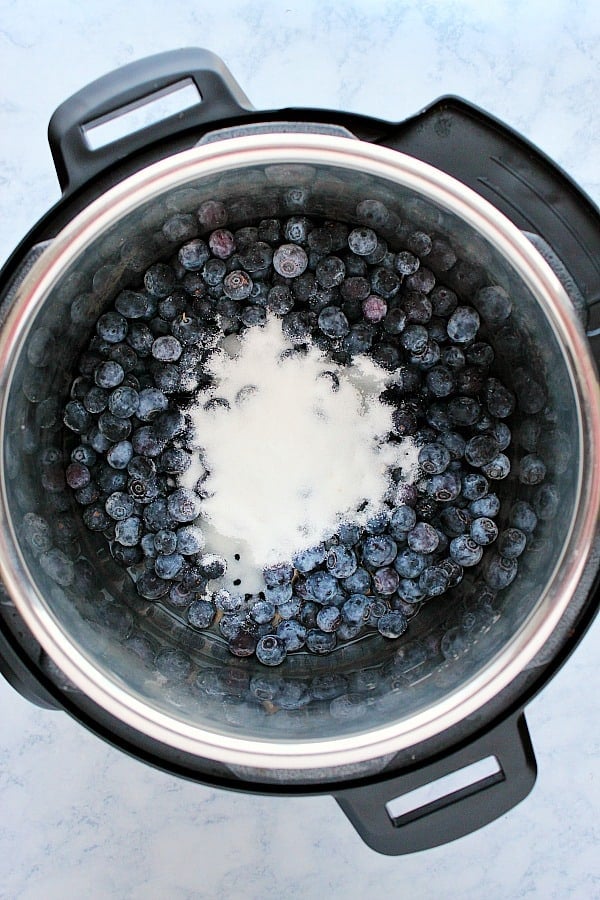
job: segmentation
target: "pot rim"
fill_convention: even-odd
[[[595,367],[582,329],[569,298],[555,274],[518,228],[482,197],[442,171],[402,153],[349,138],[295,133],[254,135],[214,142],[175,154],[136,173],[97,198],[65,226],[40,257],[22,283],[0,333],[0,440],[5,447],[7,400],[13,372],[34,317],[66,268],[100,235],[130,211],[167,190],[182,187],[197,177],[224,174],[233,168],[285,164],[326,165],[360,171],[409,188],[455,214],[488,240],[509,262],[541,306],[562,349],[577,404],[579,439],[577,502],[569,533],[547,584],[536,605],[509,643],[474,676],[440,700],[405,719],[376,728],[326,740],[253,740],[211,730],[162,713],[126,690],[72,643],[30,577],[9,515],[5,469],[0,466],[0,509],[9,527],[0,530],[0,575],[21,617],[41,646],[77,688],[112,715],[151,738],[190,754],[228,764],[260,768],[313,769],[358,763],[404,750],[443,732],[477,711],[503,690],[525,669],[551,636],[567,608],[585,568],[596,531],[600,501],[600,466],[592,465],[600,447],[600,397]]]

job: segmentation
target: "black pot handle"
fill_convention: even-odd
[[[234,117],[252,109],[252,105],[220,58],[207,49],[189,48],[153,55],[108,73],[73,95],[57,108],[49,123],[48,138],[62,192],[71,191],[114,163],[154,142],[203,125]],[[198,102],[184,110],[92,150],[85,135],[90,123],[101,124],[149,101],[154,96],[186,84],[193,83],[199,95]]]
[[[504,814],[527,796],[535,783],[537,766],[524,715],[519,712],[473,742],[442,759],[411,772],[374,785],[343,790],[333,793],[337,802],[365,842],[375,851],[389,855],[399,855],[428,849],[449,842],[474,831]],[[432,799],[433,782],[451,774],[455,787],[436,800]],[[429,795],[415,810],[416,798],[408,799],[407,794],[424,787]],[[456,775],[459,771],[464,784],[459,788]]]

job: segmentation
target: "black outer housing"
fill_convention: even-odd
[[[565,265],[588,306],[588,331],[597,364],[600,357],[600,347],[594,345],[600,329],[600,214],[592,202],[563,171],[536,148],[502,123],[458,97],[442,97],[406,121],[395,123],[338,111],[291,109],[255,112],[221,61],[206,51],[186,50],[142,60],[99,80],[70,99],[53,115],[48,134],[64,197],[29,231],[0,272],[0,286],[7,285],[34,244],[51,239],[75,215],[112,186],[153,162],[193,146],[212,129],[268,122],[322,123],[342,126],[361,139],[406,153],[446,172],[484,197],[521,229],[540,235]],[[380,853],[399,854],[432,847],[478,828],[512,807],[530,791],[535,780],[535,760],[521,709],[555,674],[575,648],[596,615],[600,598],[600,576],[598,572],[583,608],[558,651],[547,663],[527,670],[489,704],[443,734],[397,755],[383,773],[369,777],[308,784],[255,782],[236,777],[222,765],[177,751],[126,726],[66,683],[60,688],[44,671],[45,654],[24,627],[11,605],[0,602],[0,671],[25,698],[45,708],[62,709],[107,742],[142,761],[171,774],[216,787],[263,794],[292,795],[333,794],[365,841]],[[149,93],[185,79],[192,79],[207,103],[92,153],[84,144],[80,124],[99,119]],[[424,815],[395,827],[383,811],[386,800],[492,753],[499,758],[505,777],[452,796],[424,811]]]

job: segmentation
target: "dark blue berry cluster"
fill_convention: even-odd
[[[515,505],[504,530],[496,522],[501,505],[495,486],[509,475],[510,420],[516,397],[496,376],[490,330],[511,315],[511,299],[499,286],[474,286],[468,303],[460,294],[462,271],[450,246],[434,234],[407,232],[393,249],[379,233],[382,203],[366,200],[358,204],[353,225],[302,214],[266,219],[229,231],[227,209],[216,200],[203,204],[197,215],[174,215],[162,228],[171,249],[162,261],[149,264],[136,288],[123,290],[95,323],[95,333],[80,360],[63,421],[77,436],[65,475],[88,529],[106,536],[113,558],[129,570],[142,597],[185,611],[190,628],[217,630],[237,657],[254,655],[265,666],[279,665],[289,653],[303,649],[321,655],[370,631],[395,640],[424,601],[443,595],[461,582],[466,570],[477,573],[492,592],[506,588],[516,576],[518,560],[537,521],[534,509],[526,502]],[[385,508],[362,528],[349,522],[326,542],[264,571],[264,589],[257,595],[236,595],[218,586],[228,561],[206,551],[201,526],[203,479],[192,490],[179,486],[179,477],[190,467],[193,436],[186,408],[212,381],[206,364],[222,336],[263,324],[268,315],[279,316],[288,339],[300,350],[309,342],[323,348],[337,364],[351,364],[355,354],[366,354],[394,375],[381,400],[394,407],[391,442],[411,438],[419,448],[419,477],[415,484],[406,483],[400,470],[390,472],[391,486]],[[546,476],[542,459],[531,452],[520,461],[519,478],[524,485],[538,485]],[[550,484],[545,503],[554,503]]]

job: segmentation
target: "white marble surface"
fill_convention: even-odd
[[[530,705],[527,713],[541,771],[534,792],[523,804],[488,827],[451,845],[408,857],[384,858],[364,847],[331,798],[270,799],[231,794],[184,782],[148,768],[100,742],[62,714],[37,710],[0,682],[0,899],[5,900],[61,900],[66,897],[172,900],[329,896],[349,900],[385,896],[415,900],[504,900],[522,897],[591,900],[600,896],[597,816],[600,803],[597,708],[600,625],[596,623],[567,665]],[[0,260],[60,195],[44,134],[53,109],[72,92],[112,68],[151,53],[183,46],[206,46],[222,56],[257,108],[300,105],[342,109],[400,120],[443,93],[457,93],[491,112],[536,142],[600,202],[600,7],[595,0],[530,0],[526,3],[470,0],[415,2],[276,0],[261,2],[171,0],[167,3],[57,0],[0,0]]]

